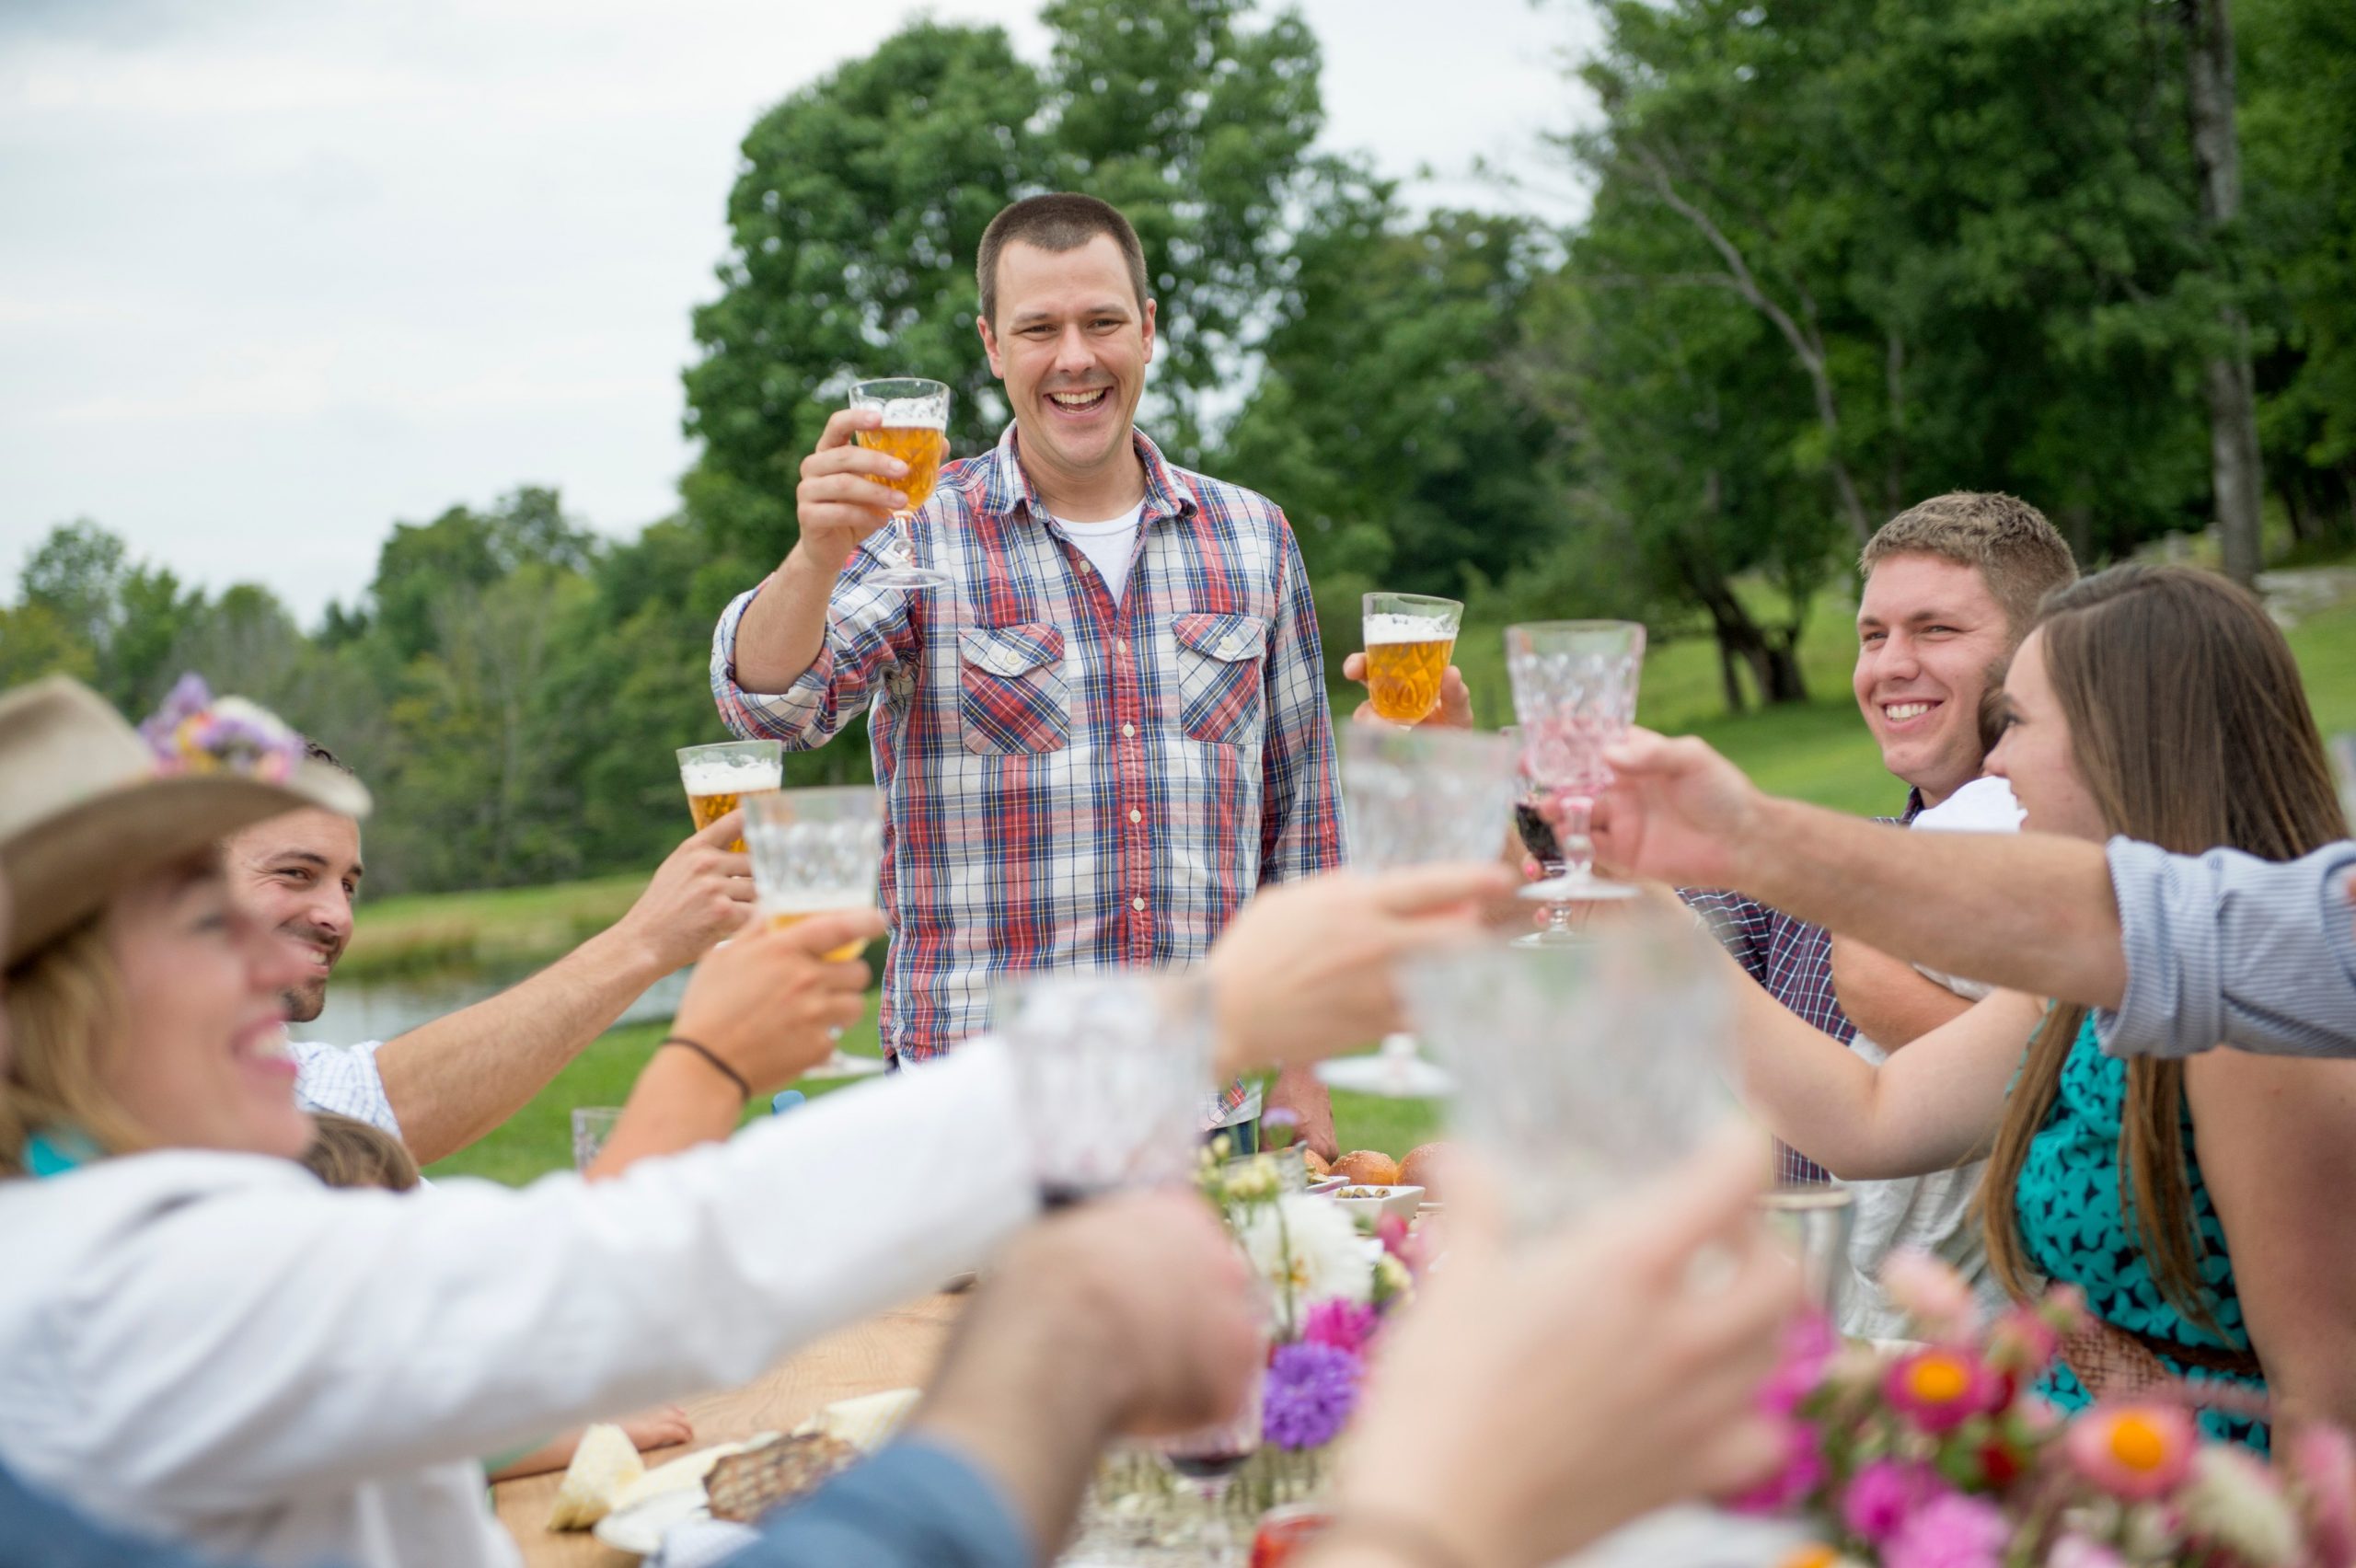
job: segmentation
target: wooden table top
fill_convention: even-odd
[[[787,1431],[826,1404],[843,1398],[925,1383],[930,1375],[964,1297],[946,1294],[929,1297],[879,1315],[809,1346],[742,1388],[680,1401],[698,1434],[692,1446],[648,1453],[649,1468],[712,1444],[740,1439],[762,1431]],[[553,1473],[502,1483],[494,1490],[500,1519],[517,1542],[528,1568],[630,1568],[639,1559],[606,1547],[586,1532],[550,1532],[544,1527],[562,1476]]]

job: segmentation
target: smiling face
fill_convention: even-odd
[[[163,1147],[217,1149],[298,1157],[313,1136],[312,1122],[294,1102],[295,1066],[286,1051],[281,993],[300,979],[307,961],[238,904],[215,859],[207,856],[143,879],[110,903],[103,918],[103,936],[121,977],[122,1043],[100,1066],[100,1086],[138,1126]]]
[[[1101,234],[1073,250],[1056,252],[1016,240],[999,254],[994,318],[977,323],[993,371],[1003,383],[1021,432],[1023,465],[1047,499],[1093,492],[1135,472],[1132,424],[1154,345],[1154,303],[1138,300],[1124,254],[1113,236]]]
[[[2079,770],[2074,753],[2072,729],[2050,676],[2043,634],[2033,631],[2017,651],[2007,673],[2003,695],[2008,726],[1988,760],[1988,771],[2007,780],[2025,814],[2023,825],[2027,830],[2064,835],[2100,842],[2109,835],[2104,814]]]
[[[1920,790],[1926,804],[1935,804],[1982,771],[1978,717],[1981,698],[2012,648],[2008,620],[1978,570],[1926,553],[1887,558],[1875,565],[1864,587],[1857,619],[1859,649],[1852,687],[1889,772]]]
[[[364,873],[359,826],[352,818],[322,809],[304,809],[265,821],[233,836],[224,847],[230,885],[244,906],[287,941],[302,960],[300,971],[283,999],[288,1019],[306,1023],[320,1015],[331,971],[351,940],[356,892]]]

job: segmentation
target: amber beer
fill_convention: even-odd
[[[782,783],[782,746],[775,741],[754,741],[681,748],[677,753],[681,777],[697,832],[702,831],[737,807],[745,796],[777,791]],[[742,853],[746,847],[741,836],[731,842],[730,849]]]
[[[772,929],[785,929],[822,915],[868,908],[871,896],[851,891],[806,894],[807,907],[768,907],[763,911],[767,923]],[[866,944],[863,940],[852,940],[823,954],[829,962],[847,962],[858,957]],[[796,898],[796,905],[803,904],[805,899]]]
[[[1438,702],[1441,683],[1450,659],[1462,608],[1456,601],[1413,594],[1377,593],[1365,595],[1364,637],[1366,676],[1373,709],[1379,718],[1396,723],[1414,723],[1428,716]]]
[[[908,474],[896,479],[872,475],[862,476],[880,486],[899,490],[907,498],[907,510],[911,512],[922,506],[935,489],[941,467],[949,453],[945,427],[918,424],[901,424],[855,432],[855,441],[860,446],[886,454],[907,465]]]

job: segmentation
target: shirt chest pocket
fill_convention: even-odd
[[[1264,668],[1268,623],[1264,617],[1243,614],[1194,613],[1172,617],[1180,729],[1194,740],[1230,745],[1254,744],[1261,739],[1264,721]]]
[[[984,755],[1031,755],[1062,750],[1069,742],[1069,686],[1063,669],[1065,644],[1062,630],[1046,623],[1024,623],[999,628],[964,629],[959,636],[959,721],[962,742],[968,752]]]

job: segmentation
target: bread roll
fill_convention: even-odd
[[[1401,1184],[1425,1187],[1426,1201],[1438,1201],[1441,1195],[1438,1176],[1451,1152],[1451,1146],[1445,1142],[1437,1141],[1415,1147],[1400,1162]]]
[[[1323,1180],[1333,1172],[1333,1165],[1314,1149],[1304,1145],[1302,1148],[1302,1159],[1308,1178],[1312,1182]]]
[[[1361,1149],[1349,1152],[1334,1164],[1332,1171],[1354,1183],[1386,1186],[1398,1184],[1400,1181],[1400,1167],[1381,1151]]]

